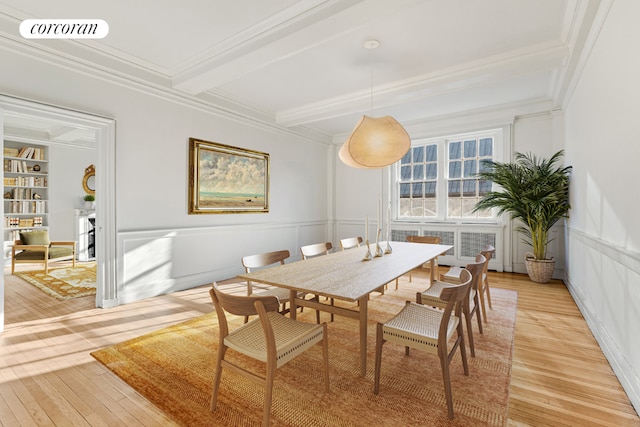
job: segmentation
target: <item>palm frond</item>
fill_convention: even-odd
[[[572,170],[571,166],[562,167],[558,165],[565,153],[561,150],[549,158],[540,158],[530,153],[515,153],[515,161],[511,163],[504,163],[486,160],[482,162],[482,172],[475,175],[481,179],[490,181],[501,188],[489,192],[476,204],[474,211],[497,209],[498,215],[507,214],[514,220],[519,220],[523,225],[515,229],[527,236],[527,240],[534,248],[534,255],[539,259],[545,259],[549,241],[547,232],[560,220],[567,217],[570,209],[569,198],[569,177]]]

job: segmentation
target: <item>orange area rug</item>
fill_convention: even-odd
[[[401,284],[399,290],[387,290],[384,295],[372,294],[369,306],[369,331],[367,376],[359,377],[358,355],[359,345],[357,321],[337,316],[334,322],[328,324],[330,363],[330,393],[323,392],[321,346],[316,346],[277,370],[272,409],[272,425],[297,426],[505,426],[507,421],[508,398],[516,314],[517,292],[492,288],[493,309],[488,313],[489,322],[484,325],[484,334],[480,335],[474,319],[475,358],[469,357],[470,376],[463,375],[459,351],[451,366],[455,419],[448,420],[440,363],[437,356],[413,350],[408,357],[404,355],[404,348],[387,342],[383,351],[381,386],[379,395],[373,395],[373,380],[376,322],[387,320],[400,310],[406,300],[415,300],[415,291],[425,289],[427,282],[414,279],[413,283]],[[179,424],[186,426],[248,426],[261,424],[264,391],[261,387],[228,370],[223,371],[218,407],[214,413],[208,411],[218,343],[218,328],[215,312],[91,353],[94,357]],[[247,368],[264,372],[263,364],[235,353],[227,355],[241,360]],[[315,323],[315,311],[305,310],[297,319]],[[239,326],[243,320],[237,316],[230,327]],[[328,314],[322,313],[322,320],[329,320]]]

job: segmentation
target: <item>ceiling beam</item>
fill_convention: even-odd
[[[509,52],[458,66],[445,69],[388,85],[373,87],[375,108],[398,105],[413,101],[488,85],[507,79],[548,70],[556,70],[564,65],[569,52],[566,44],[545,44],[522,50]],[[368,111],[371,97],[371,89],[357,92],[290,109],[277,112],[276,123],[287,127],[301,125],[352,114],[356,111]]]
[[[200,62],[175,73],[172,79],[172,85],[176,89],[195,95],[220,86],[263,68],[270,64],[290,57],[348,33],[354,32],[363,26],[420,2],[420,0],[352,0],[330,1],[307,0],[297,4],[255,27],[248,29],[221,45],[214,46],[206,52]]]

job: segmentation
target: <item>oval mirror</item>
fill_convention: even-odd
[[[88,194],[95,195],[95,169],[94,165],[89,165],[85,170],[85,174],[83,178],[82,184],[84,191]]]

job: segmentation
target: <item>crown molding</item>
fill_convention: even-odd
[[[570,50],[566,65],[558,72],[556,79],[551,86],[550,90],[558,108],[565,109],[569,102],[577,85],[609,12],[614,0],[574,0],[569,3],[567,10],[566,23],[567,28],[565,32]]]
[[[131,74],[121,71],[121,67],[110,68],[102,64],[93,62],[74,55],[39,44],[29,42],[6,33],[3,18],[7,16],[0,14],[0,50],[10,51],[18,54],[68,71],[86,76],[160,98],[170,102],[194,109],[245,125],[271,132],[289,135],[305,141],[326,144],[330,143],[329,137],[301,126],[296,128],[287,128],[275,123],[275,119],[264,114],[260,117],[251,116],[250,112],[256,113],[255,109],[243,106],[228,99],[218,100],[214,95],[196,96],[189,95],[170,87],[168,79],[156,76],[149,79],[149,74],[140,77],[139,73]],[[76,43],[64,43],[65,46],[78,45],[82,50],[87,48]]]

